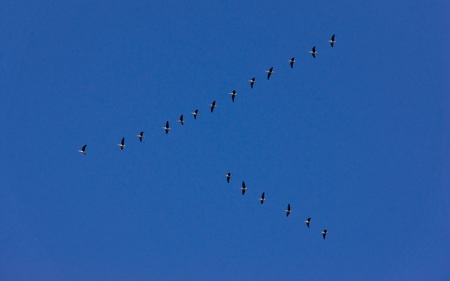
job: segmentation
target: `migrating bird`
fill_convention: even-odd
[[[124,140],[124,137],[123,137],[120,144],[116,144],[121,148],[119,149],[123,150],[125,146]]]
[[[86,151],[85,151],[87,144],[86,144],[81,148],[82,149],[77,151],[81,153],[84,155],[86,155]]]
[[[230,181],[231,177],[231,173],[230,172],[226,174],[227,182],[228,184]]]
[[[216,106],[216,102],[215,99],[212,103],[211,105],[210,103],[211,110],[210,108],[211,114],[213,112],[214,108],[218,107]]]
[[[328,233],[326,229],[325,229],[321,232],[323,236],[323,239],[325,239],[327,234]]]
[[[244,195],[246,190],[249,188],[246,188],[244,180],[242,183],[242,187],[240,188],[242,191],[242,195]]]
[[[253,90],[253,86],[256,81],[255,77],[254,77],[250,80],[247,81],[250,82],[250,85]]]
[[[285,209],[286,215],[287,218],[291,212],[291,209],[290,204],[288,204],[287,209],[286,211]]]
[[[274,73],[273,68],[272,66],[268,71],[265,72],[268,73],[267,76],[267,80],[269,80],[272,73]]]
[[[178,122],[182,125],[184,125],[184,121],[183,114],[182,114],[179,119],[179,120],[176,121]]]
[[[194,119],[196,119],[198,114],[198,109],[195,110],[195,111],[190,114],[193,114]]]
[[[140,142],[142,142],[142,141],[144,137],[144,132],[142,131],[137,135],[138,137]]]
[[[316,51],[316,47],[314,46],[310,52],[309,50],[310,55],[311,53],[313,57],[316,58],[316,54],[319,52]]]
[[[311,218],[306,218],[308,219],[304,221],[306,224],[309,229],[310,227]]]
[[[261,204],[263,204],[265,200],[265,192],[263,192],[260,199],[259,199]]]
[[[336,44],[335,38],[335,34],[333,34],[330,40],[327,41],[330,43],[331,47],[334,47],[335,42]]]
[[[234,102],[235,97],[237,94],[235,90],[233,90],[233,91],[228,94],[230,94],[232,98],[232,102]]]
[[[170,129],[169,125],[169,121],[166,121],[166,123],[165,127],[162,128],[164,129],[166,134],[168,134],[168,133]]]
[[[293,68],[295,61],[295,57],[293,57],[289,60],[291,69]]]

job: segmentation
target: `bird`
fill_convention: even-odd
[[[263,192],[260,199],[259,199],[261,204],[263,204],[265,200],[265,192]]]
[[[166,123],[165,127],[162,128],[164,129],[166,134],[168,134],[168,133],[170,129],[169,125],[169,121],[166,121]]]
[[[228,184],[230,181],[231,177],[231,173],[230,172],[226,174],[227,182]]]
[[[184,121],[183,114],[182,114],[179,119],[179,120],[176,121],[178,122],[182,125],[184,125]]]
[[[267,76],[267,80],[269,80],[272,73],[274,73],[273,68],[272,66],[268,71],[265,72],[268,73]]]
[[[144,137],[144,132],[142,131],[137,135],[138,137],[140,142],[142,142],[142,141]]]
[[[123,137],[120,144],[116,144],[121,148],[119,149],[123,150],[125,146],[124,137]]]
[[[254,77],[250,80],[248,80],[250,83],[251,88],[253,89],[254,84],[256,81],[255,77]]]
[[[295,57],[293,57],[289,60],[291,69],[293,68],[295,61]]]
[[[196,119],[198,114],[198,109],[195,110],[195,111],[190,114],[193,114],[194,119]]]
[[[334,47],[335,42],[336,44],[335,38],[335,34],[333,34],[330,40],[327,41],[330,43],[331,47]]]
[[[214,108],[218,107],[216,106],[216,102],[215,99],[212,103],[211,105],[210,103],[211,110],[210,108],[211,114],[213,112]]]
[[[321,232],[323,236],[323,239],[325,239],[327,234],[328,233],[326,229],[325,229]]]
[[[242,185],[240,189],[242,190],[242,195],[244,195],[246,190],[249,188],[246,188],[245,183],[243,180]]]
[[[235,90],[233,90],[233,91],[228,94],[230,94],[232,98],[232,102],[234,102],[235,97],[237,94]]]
[[[287,218],[291,212],[291,208],[289,203],[286,210],[285,209],[286,215]]]
[[[314,46],[311,51],[308,52],[311,53],[314,58],[316,58],[316,54],[319,52],[316,52],[316,47]]]
[[[306,218],[308,219],[304,221],[306,224],[309,229],[310,227],[311,218]]]
[[[84,155],[86,155],[86,150],[85,152],[87,144],[86,144],[81,148],[82,149],[77,151],[81,153]]]

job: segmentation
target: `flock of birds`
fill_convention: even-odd
[[[118,145],[122,151],[126,147],[125,142],[125,137],[123,137]],[[168,120],[163,128],[167,135],[171,129]],[[315,58],[318,53],[315,46],[308,52]],[[243,180],[240,189],[243,196],[248,188],[247,188]],[[266,71],[267,75],[267,80],[269,80],[274,71],[272,66],[270,69]],[[217,106],[215,99],[210,105],[210,112],[212,113]],[[285,212],[287,218],[292,212],[290,203],[289,203]],[[252,77],[248,82],[250,83],[250,87],[253,89],[254,85],[256,82],[256,78]],[[335,42],[335,35],[334,33],[329,41],[331,47],[334,47]],[[87,144],[86,144],[79,150],[77,151],[86,156],[86,150]],[[142,142],[144,138],[144,133],[142,130],[137,136],[140,142]],[[295,61],[295,57],[293,57],[289,60],[290,68],[293,69]],[[237,92],[234,90],[228,94],[232,95],[231,96],[232,102],[234,102]],[[266,201],[265,197],[265,193],[263,192],[259,200],[262,205]],[[184,115],[182,114],[177,121],[179,123],[184,126]],[[200,110],[196,109],[192,114],[194,119],[196,120]],[[309,217],[304,221],[307,227],[310,228],[311,218]],[[226,176],[227,183],[230,183],[231,175],[229,171]],[[326,228],[321,233],[324,240],[328,232]]]

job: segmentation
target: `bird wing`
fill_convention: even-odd
[[[170,128],[169,127],[169,121],[166,121],[166,129]]]
[[[124,138],[123,136],[121,143],[123,146],[124,144]]]
[[[80,150],[85,151],[87,145],[85,144],[82,148],[82,149]]]

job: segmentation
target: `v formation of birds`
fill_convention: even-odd
[[[316,50],[316,46],[313,46],[309,52],[314,59],[318,53]],[[267,75],[267,80],[269,80],[271,76],[274,72],[274,67],[272,67],[266,71]],[[167,135],[171,129],[168,121],[167,120],[163,129]],[[285,211],[287,218],[292,212],[291,206],[289,202]],[[122,151],[125,147],[125,137],[123,137],[118,145]],[[247,188],[243,180],[240,189],[243,196],[248,188]],[[265,192],[262,192],[261,196],[259,199],[261,205],[263,205],[266,200],[265,196]],[[256,78],[252,77],[249,81],[251,89],[253,89],[256,82]],[[213,113],[214,109],[217,108],[215,99],[210,105],[210,112]],[[233,104],[238,93],[234,90],[230,93],[231,97]],[[331,47],[334,47],[335,42],[335,35],[334,33],[329,41]],[[87,154],[86,150],[87,144],[77,151],[84,155]],[[142,142],[144,138],[144,131],[141,131],[137,136],[140,142]],[[294,69],[295,57],[292,57],[289,61],[290,68]],[[192,114],[194,119],[196,120],[199,114],[199,110],[197,108]],[[177,121],[179,123],[184,126],[184,115],[182,114]],[[232,176],[230,172],[225,175],[227,183],[231,183],[230,182]],[[310,227],[311,219],[309,216],[304,222],[309,229]],[[321,233],[324,240],[328,232],[326,228]]]

